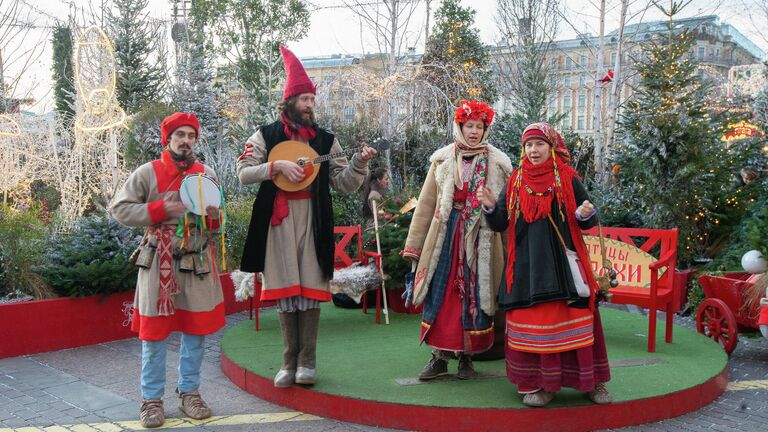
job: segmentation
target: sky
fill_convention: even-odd
[[[24,14],[16,20],[22,22],[31,22],[40,27],[33,30],[22,40],[16,40],[1,48],[6,56],[13,55],[20,57],[19,53],[35,47],[41,54],[27,71],[16,92],[15,96],[31,96],[38,101],[30,110],[37,113],[49,112],[52,108],[52,100],[50,72],[51,62],[50,31],[47,27],[53,25],[58,20],[67,20],[67,16],[72,13],[79,17],[86,15],[100,15],[101,4],[110,4],[109,0],[17,0],[22,2]],[[289,47],[300,57],[339,54],[355,54],[379,52],[370,34],[353,12],[343,7],[346,0],[305,0],[311,11],[311,24],[307,36],[299,41],[288,43]],[[694,0],[680,15],[684,17],[703,15],[719,15],[722,21],[730,24],[768,53],[768,23],[765,18],[759,19],[753,4],[767,0]],[[559,39],[574,38],[578,32],[589,32],[596,36],[599,28],[599,0],[562,0],[564,7],[564,15],[569,20],[560,24]],[[490,44],[498,42],[498,34],[494,17],[497,0],[461,0],[462,5],[471,7],[476,11],[475,25],[483,42]],[[413,29],[409,35],[409,46],[414,46],[417,52],[423,52],[426,1],[422,0],[412,21]],[[149,0],[149,12],[152,18],[170,21],[171,5],[169,0]],[[607,0],[606,33],[617,28],[620,4],[619,0]],[[651,21],[661,19],[662,15],[653,8],[638,16],[635,20]],[[22,61],[17,60],[6,66],[6,77],[17,73]],[[0,14],[8,13],[7,6],[12,0],[0,0]],[[433,15],[430,23],[434,25],[434,11],[441,1],[431,0]],[[634,0],[635,5],[647,2],[644,0]],[[22,49],[13,51],[18,45]],[[370,0],[361,0],[363,4]]]

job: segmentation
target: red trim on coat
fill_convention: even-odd
[[[199,162],[195,162],[192,167],[181,174],[179,170],[173,162],[169,152],[166,150],[161,155],[161,159],[155,160],[152,163],[157,183],[158,191],[161,194],[170,191],[178,191],[182,181],[188,175],[201,173],[205,173],[204,165]]]
[[[167,219],[167,215],[165,211],[164,204],[164,200],[161,199],[147,203],[147,208],[152,224],[159,224]]]
[[[181,309],[176,309],[174,314],[169,316],[143,316],[138,309],[134,307],[131,323],[131,330],[138,333],[139,340],[154,341],[164,340],[172,332],[177,331],[194,335],[206,335],[211,334],[224,327],[226,323],[224,302],[220,302],[211,311],[194,312]]]
[[[331,301],[332,296],[330,292],[313,288],[304,287],[300,285],[292,285],[294,286],[274,289],[262,289],[260,301],[276,300],[296,296],[302,296],[309,299],[317,300],[323,302]]]

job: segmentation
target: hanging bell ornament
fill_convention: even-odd
[[[617,271],[613,268],[611,268],[610,271],[609,276],[611,279],[615,279],[617,275]]]
[[[619,284],[618,280],[614,279],[611,279],[610,284],[610,285],[612,288],[616,288]]]

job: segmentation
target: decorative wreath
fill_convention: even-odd
[[[495,113],[493,109],[487,104],[483,102],[471,101],[462,100],[455,112],[454,120],[459,124],[462,124],[469,120],[478,120],[483,122],[487,128],[492,123]]]

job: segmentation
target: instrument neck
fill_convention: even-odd
[[[343,156],[345,156],[346,153],[343,151],[340,152],[332,153],[320,156],[314,158],[312,162],[316,164],[324,162]]]

